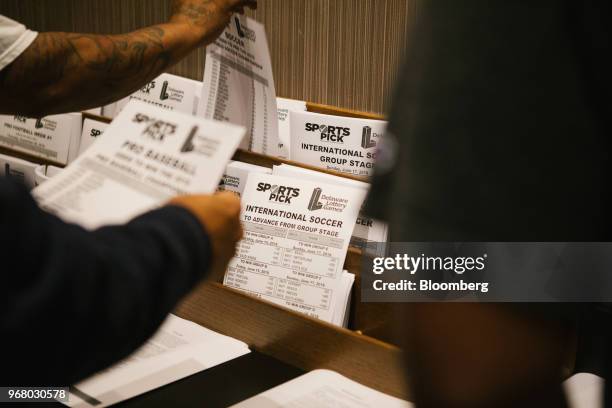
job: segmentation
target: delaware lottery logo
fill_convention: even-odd
[[[321,197],[322,189],[318,187],[314,189],[309,202],[308,209],[308,210],[313,211],[319,210],[323,208],[323,204],[319,201]]]

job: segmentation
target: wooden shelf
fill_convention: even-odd
[[[238,339],[246,343],[253,349],[305,370],[324,368],[336,371],[356,381],[389,394],[405,399],[409,398],[406,386],[405,375],[401,362],[401,352],[397,347],[351,330],[343,329],[248,295],[218,283],[205,283],[198,287],[179,307],[175,313],[179,316],[221,333]]]

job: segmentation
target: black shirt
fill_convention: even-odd
[[[400,71],[389,119],[388,134],[382,146],[367,206],[370,215],[391,221],[390,237],[394,241],[612,241],[612,226],[610,220],[612,109],[612,7],[611,2],[547,1],[470,1],[418,1],[416,23],[409,33],[405,65]],[[609,305],[575,305],[586,317],[579,322],[581,330],[577,368],[607,376],[612,370],[611,336],[612,318]],[[556,305],[561,314],[567,312],[566,308]]]
[[[387,143],[386,166],[378,166],[368,204],[371,214],[393,220],[392,240],[569,241],[608,241],[612,235],[610,224],[610,146],[612,110],[610,47],[610,5],[602,1],[596,10],[574,1],[455,2],[449,1],[419,2],[415,28],[409,33],[406,63],[399,73],[388,129],[396,143]],[[386,171],[392,158],[395,165]]]
[[[24,186],[0,178],[0,362],[0,384],[17,386],[68,385],[76,382],[128,355],[153,334],[156,329],[180,299],[201,279],[209,264],[211,252],[208,236],[197,219],[185,209],[169,206],[143,215],[123,226],[104,227],[92,232],[75,225],[65,223],[56,217],[40,210]]]

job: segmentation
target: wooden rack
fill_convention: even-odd
[[[356,276],[350,311],[349,329],[344,329],[304,315],[275,304],[261,300],[225,286],[220,282],[206,282],[197,287],[174,312],[179,316],[221,333],[241,340],[253,349],[305,370],[324,368],[334,370],[356,381],[385,393],[405,399],[409,399],[400,349],[392,344],[391,305],[379,303],[362,303],[360,297],[360,274],[363,254],[357,248],[349,248],[344,268]],[[317,168],[299,163],[242,150],[238,150],[232,159],[262,166],[269,167],[284,163],[356,180],[365,180],[358,177]],[[342,116],[372,119],[384,119],[379,115],[347,110],[325,105],[307,103],[307,111]],[[12,155],[43,164],[57,164],[22,154],[6,151]],[[109,123],[109,118],[83,113],[83,117]]]

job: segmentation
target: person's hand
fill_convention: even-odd
[[[211,267],[207,279],[214,281],[221,281],[227,268],[229,262],[235,254],[237,242],[242,238],[243,232],[240,220],[240,200],[234,193],[223,192],[212,195],[200,195],[180,196],[171,200],[168,204],[184,207],[197,217],[206,230],[210,239],[213,253]]]
[[[242,13],[245,7],[253,9],[257,8],[257,0],[172,0],[171,22],[188,25],[192,34],[199,35],[201,43],[208,43],[217,38],[229,23],[232,14],[237,12]]]

